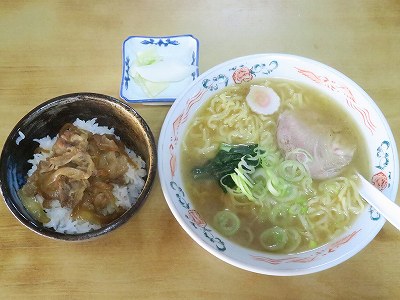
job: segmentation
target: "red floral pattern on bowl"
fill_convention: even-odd
[[[382,172],[378,172],[380,173],[376,173],[372,178],[372,182],[375,187],[381,191],[383,191],[386,187],[387,189],[388,183],[388,177]]]
[[[240,67],[240,68],[235,70],[232,76],[232,78],[236,84],[239,84],[243,82],[247,82],[253,79],[253,76],[250,69],[246,67]]]

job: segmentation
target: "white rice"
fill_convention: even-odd
[[[135,204],[140,193],[144,186],[144,178],[147,173],[145,167],[145,163],[132,149],[124,148],[132,160],[137,164],[139,168],[135,169],[130,165],[128,165],[128,170],[125,175],[125,180],[128,184],[125,186],[119,186],[114,183],[113,193],[116,198],[116,206],[128,209]],[[61,207],[59,200],[55,199],[51,202],[51,208],[45,208],[44,210],[51,221],[43,225],[46,227],[53,228],[58,232],[71,234],[82,233],[92,230],[99,229],[101,226],[80,220],[72,220],[71,215],[72,209]],[[47,136],[40,139],[34,139],[34,141],[39,143],[39,147],[45,151],[33,155],[33,158],[27,161],[33,165],[27,174],[30,176],[35,172],[40,161],[44,160],[52,154],[51,150],[58,136],[51,138]],[[117,139],[121,139],[114,134],[114,128],[110,128],[105,126],[99,126],[96,122],[96,118],[86,121],[78,119],[72,124],[82,129],[89,131],[94,134],[113,134]],[[109,214],[115,211],[115,206],[109,206],[103,212],[104,215]],[[43,198],[39,195],[35,196],[39,202],[43,204]]]
[[[77,126],[79,128],[89,131],[94,134],[114,134],[114,128],[110,128],[105,126],[99,126],[97,122],[96,124],[97,118],[94,118],[90,120],[86,121],[81,120],[78,118],[74,121],[73,125]]]

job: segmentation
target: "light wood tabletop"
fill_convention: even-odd
[[[85,91],[106,94],[118,98],[122,69],[121,45],[128,36],[137,35],[163,36],[185,34],[193,34],[200,41],[199,68],[201,73],[215,65],[232,58],[257,53],[289,53],[311,58],[331,66],[354,80],[373,98],[386,117],[399,147],[400,135],[400,4],[399,0],[367,1],[324,0],[262,1],[211,0],[205,1],[32,1],[2,0],[0,4],[0,142],[1,148],[12,128],[28,111],[46,100],[62,94]],[[0,205],[0,298],[81,299],[374,299],[400,299],[400,233],[387,222],[373,241],[357,255],[338,266],[316,274],[293,277],[276,277],[256,274],[233,267],[206,252],[189,237],[174,218],[166,203],[157,177],[150,195],[140,210],[129,222],[107,235],[89,242],[74,243],[51,240],[38,235],[20,224],[2,201]],[[169,106],[146,106],[135,104],[134,108],[145,118],[157,139]]]

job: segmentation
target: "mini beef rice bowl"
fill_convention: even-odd
[[[32,158],[28,162],[32,164],[32,168],[28,171],[26,184],[19,191],[19,195],[24,205],[33,218],[42,223],[45,227],[52,228],[57,232],[71,234],[83,233],[100,228],[118,218],[135,203],[144,185],[144,179],[146,175],[145,162],[131,150],[125,147],[118,136],[114,135],[114,129],[98,125],[95,119],[87,121],[76,119],[74,123],[68,123],[63,126],[56,137],[50,138],[49,136],[33,140],[39,144]]]

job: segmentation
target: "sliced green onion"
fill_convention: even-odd
[[[254,234],[250,228],[248,227],[244,227],[246,228],[240,228],[236,234],[235,237],[236,239],[236,236],[238,241],[240,239],[242,244],[246,245],[250,245],[253,242],[254,238]]]
[[[294,220],[295,216],[295,215],[290,213],[290,209],[287,205],[283,204],[277,204],[271,209],[270,213],[269,218],[271,222],[275,225],[286,227],[292,224]]]
[[[316,241],[312,240],[309,242],[309,249],[312,249],[317,247],[318,245]]]
[[[278,251],[284,249],[286,244],[288,241],[288,236],[286,230],[280,227],[276,226],[271,228],[270,228],[261,233],[260,238],[259,236],[261,246],[265,249],[269,251]]]
[[[222,210],[224,211],[219,211],[214,217],[214,225],[217,231],[226,236],[231,236],[233,235],[239,230],[240,226],[240,221],[237,215],[232,212],[227,210]]]
[[[286,180],[292,182],[298,182],[302,180],[306,174],[306,170],[303,164],[299,163],[298,161],[292,160],[286,160],[281,163],[278,170],[279,174]]]
[[[270,178],[267,182],[267,187],[270,193],[275,196],[278,197],[280,195],[280,191],[274,187],[274,186],[271,179]]]
[[[301,237],[299,233],[296,229],[292,228],[288,228],[290,229],[287,229],[288,241],[285,248],[285,251],[289,253],[294,252],[299,246],[301,242]]]
[[[231,173],[231,177],[234,182],[239,190],[250,200],[254,202],[255,198],[252,193],[251,188],[251,183],[247,180],[242,179],[245,178],[236,173],[232,174]]]
[[[277,200],[281,202],[287,202],[292,201],[300,196],[300,192],[299,192],[297,187],[293,185],[289,184],[285,185],[285,190],[282,190],[281,194]]]

